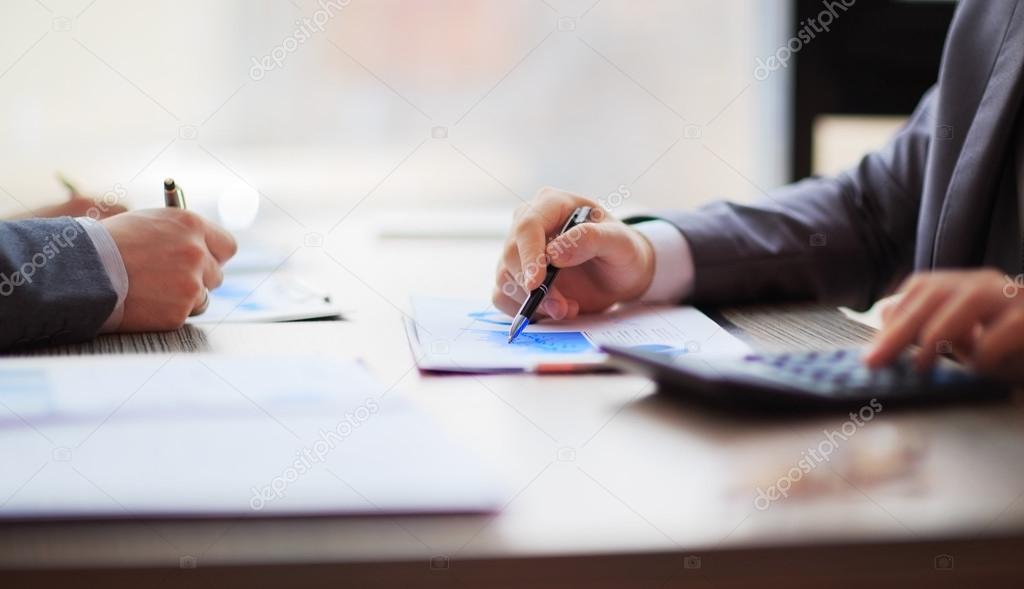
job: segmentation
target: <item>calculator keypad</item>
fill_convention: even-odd
[[[746,376],[770,381],[790,387],[834,397],[861,396],[870,391],[874,394],[891,396],[911,393],[926,388],[947,387],[968,381],[972,378],[968,373],[946,366],[937,366],[924,373],[917,371],[909,357],[904,356],[891,365],[878,369],[870,369],[861,362],[861,350],[853,349],[837,349],[839,350],[765,354],[751,354],[743,357],[741,361],[732,363],[729,368]]]

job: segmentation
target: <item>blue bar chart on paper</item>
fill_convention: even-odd
[[[540,322],[532,324],[512,343],[508,343],[507,336],[511,318],[484,302],[425,297],[415,297],[412,302],[414,315],[407,322],[407,331],[421,370],[464,372],[530,371],[545,363],[598,367],[605,359],[598,347],[604,343],[675,355],[697,353],[710,355],[741,354],[749,351],[747,347],[698,310],[691,307],[660,307],[642,306],[628,307],[567,322]]]

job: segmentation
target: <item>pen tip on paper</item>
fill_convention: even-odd
[[[517,314],[510,326],[507,343],[510,344],[514,341],[523,330],[528,322],[527,318],[520,314]]]

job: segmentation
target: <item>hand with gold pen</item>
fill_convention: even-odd
[[[203,313],[209,305],[209,290],[218,287],[223,279],[222,265],[236,253],[237,245],[230,233],[186,209],[184,191],[172,178],[163,181],[164,206],[127,213],[103,220],[102,224],[109,232],[120,252],[128,277],[129,286],[124,308],[124,317],[118,331],[146,331],[174,329],[181,326],[188,317]]]
[[[73,217],[82,230],[64,238],[67,243],[90,243],[102,273],[85,272],[68,280],[78,280],[91,294],[108,289],[116,291],[117,299],[103,328],[109,331],[132,332],[173,330],[182,326],[189,316],[202,313],[209,306],[209,290],[219,287],[223,279],[222,267],[236,252],[237,244],[229,232],[185,208],[184,191],[169,178],[163,184],[164,206],[128,212],[121,203],[128,191],[119,184],[98,199],[86,197],[68,177],[58,174],[57,178],[70,194],[70,199],[62,204],[26,212],[11,221],[68,216]]]
[[[166,178],[163,183],[164,191],[164,203],[167,208],[187,209],[184,191],[176,183],[172,178]],[[190,316],[198,316],[205,312],[209,306],[209,288],[204,286],[202,291],[203,301],[190,312]]]

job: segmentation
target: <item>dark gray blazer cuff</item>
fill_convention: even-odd
[[[117,296],[92,241],[79,223],[68,217],[55,219],[36,219],[0,223],[0,349],[81,341],[95,336],[116,305]]]

